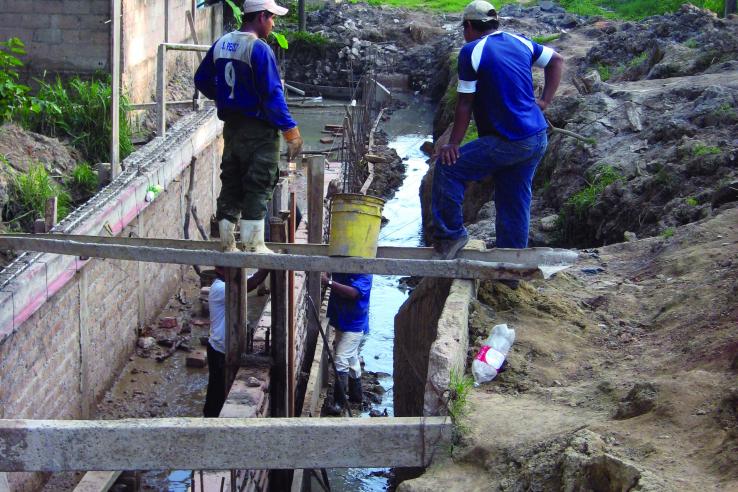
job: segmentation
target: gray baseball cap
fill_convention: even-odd
[[[489,2],[482,0],[474,0],[465,7],[463,14],[463,20],[477,20],[481,21],[498,20],[497,13],[494,6]]]

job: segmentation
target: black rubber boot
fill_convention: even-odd
[[[347,401],[346,391],[348,387],[348,379],[349,381],[348,373],[338,373],[338,379],[334,382],[333,391],[333,404],[327,408],[327,413],[330,415],[340,416],[344,407],[346,407]]]
[[[349,401],[352,403],[362,403],[363,399],[362,384],[360,377],[356,378],[350,377],[348,381],[348,389]]]

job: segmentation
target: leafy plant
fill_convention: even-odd
[[[11,187],[15,210],[13,215],[15,220],[25,219],[24,223],[30,223],[37,218],[44,217],[47,200],[55,196],[58,200],[57,204],[58,218],[61,219],[68,214],[71,200],[69,194],[58,185],[48,173],[42,164],[38,163],[30,167],[27,173],[20,173],[14,176]]]
[[[450,376],[448,411],[457,432],[462,435],[468,432],[468,428],[463,422],[463,418],[468,415],[469,409],[469,403],[468,398],[473,386],[473,380],[471,376],[452,370]]]
[[[40,88],[34,100],[42,110],[38,112],[27,109],[19,116],[24,125],[34,131],[55,137],[68,137],[73,145],[91,162],[109,162],[110,140],[112,135],[110,112],[110,102],[112,98],[112,91],[108,80],[85,80],[75,77],[65,84],[59,77],[52,83],[40,81]],[[126,115],[129,104],[127,97],[120,95],[120,154],[123,159],[134,150],[130,137],[131,133]]]
[[[692,154],[697,157],[698,156],[713,155],[720,154],[720,149],[715,146],[709,146],[701,143],[697,143],[692,149]]]
[[[688,197],[685,199],[685,203],[690,206],[694,207],[698,206],[699,203],[697,199],[693,197]]]
[[[98,176],[88,163],[79,163],[73,170],[67,182],[68,187],[78,190],[83,195],[87,197],[95,193],[98,187],[99,181]]]
[[[677,11],[684,1],[682,0],[560,0],[560,4],[569,11],[580,15],[599,16],[607,18],[636,20],[651,16]],[[701,8],[707,8],[719,14],[724,13],[724,0],[692,0],[691,3]]]
[[[11,119],[12,115],[22,107],[28,104],[28,97],[29,87],[18,82],[20,77],[18,70],[24,65],[18,57],[26,54],[24,43],[18,38],[12,37],[5,41],[0,43],[0,123]]]
[[[236,23],[235,29],[240,29],[241,25],[242,25],[243,13],[240,7],[239,7],[231,0],[225,0],[231,9]]]
[[[287,37],[282,34],[278,33],[279,32],[272,31],[271,34],[275,39],[280,47],[286,51],[289,47],[289,43]]]
[[[667,239],[668,239],[674,236],[675,232],[675,228],[673,227],[668,227],[660,234],[662,238]]]
[[[474,140],[478,138],[478,130],[475,121],[471,121],[468,127],[463,140],[462,139],[461,145],[463,145]]]

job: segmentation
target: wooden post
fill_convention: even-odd
[[[323,243],[324,193],[324,156],[313,156],[308,159],[307,180],[308,221],[308,243]],[[308,293],[318,307],[321,303],[321,287],[320,282],[321,272],[308,272],[307,277]],[[318,326],[313,316],[308,316],[308,327],[309,345],[312,346],[318,335]]]
[[[57,223],[58,217],[58,199],[57,195],[52,197],[48,198],[45,206],[45,226],[46,232],[50,231]]]
[[[110,58],[111,62],[111,125],[112,133],[111,137],[110,158],[113,179],[121,173],[119,145],[120,131],[119,125],[120,123],[120,77],[121,33],[121,0],[111,0],[111,10],[112,14],[111,31],[111,54]]]
[[[288,271],[288,408],[290,417],[294,417],[297,411],[295,407],[295,387],[296,383],[295,354],[296,349],[295,330],[296,321],[295,316],[295,300],[294,296],[295,282],[295,275],[294,271]],[[295,243],[296,221],[296,193],[291,191],[289,201],[289,211],[290,209],[288,232],[288,243]]]
[[[247,313],[247,304],[245,282],[245,270],[234,268],[225,268],[226,299],[225,360],[226,364],[225,373],[226,391],[228,391],[238,370],[245,342],[245,320]]]
[[[731,14],[735,14],[738,10],[737,0],[725,0],[725,13],[724,11],[725,17],[726,17]]]
[[[272,417],[290,417],[289,399],[288,342],[288,293],[287,270],[272,270],[270,283],[271,295],[271,352],[274,363],[272,367],[270,382],[270,404]],[[275,490],[287,490],[291,481],[291,470],[272,470],[269,477],[270,489]],[[287,223],[280,218],[270,218],[271,240],[286,241],[287,237]]]
[[[289,417],[288,404],[288,387],[287,376],[288,372],[287,315],[288,311],[287,300],[287,275],[285,270],[272,270],[270,283],[271,297],[271,351],[274,362],[270,383],[271,393],[271,417]],[[287,239],[286,222],[279,218],[270,218],[270,224],[271,238],[283,241]]]
[[[167,76],[166,61],[166,45],[160,44],[158,48],[157,57],[157,135],[161,137],[165,137],[166,127],[166,80]]]
[[[164,0],[164,42],[169,42],[169,0]]]
[[[306,21],[305,4],[306,0],[298,0],[298,31],[306,31]]]

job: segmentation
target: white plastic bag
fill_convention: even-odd
[[[492,331],[472,363],[472,371],[475,381],[475,386],[491,381],[495,378],[507,355],[515,339],[515,330],[508,328],[507,324],[501,324],[493,327]]]

